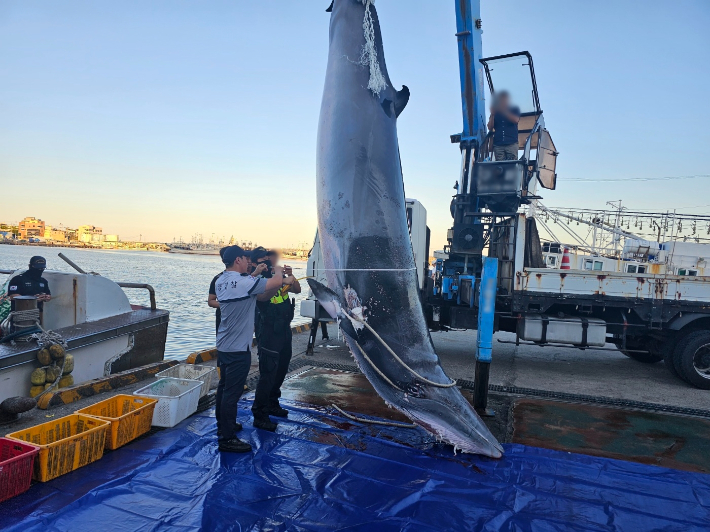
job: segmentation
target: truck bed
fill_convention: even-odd
[[[710,277],[686,276],[647,273],[641,274],[580,270],[566,270],[543,268],[527,268],[522,272],[517,273],[515,290],[531,295],[541,293],[571,296],[599,296],[603,298],[644,299],[655,300],[678,301],[693,303],[710,303]]]

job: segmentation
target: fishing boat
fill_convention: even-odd
[[[169,253],[189,254],[198,255],[219,255],[219,251],[222,246],[214,244],[177,243],[175,244],[169,245]]]
[[[74,264],[77,271],[73,273],[45,270],[43,276],[50,285],[52,299],[44,304],[41,321],[43,331],[52,331],[62,337],[74,358],[74,383],[78,384],[91,380],[162,361],[164,357],[170,312],[156,308],[154,289],[149,285],[140,283],[116,282],[95,273],[86,273]],[[0,343],[0,403],[9,397],[29,397],[32,372],[40,366],[37,360],[39,347],[36,341],[20,337]],[[150,307],[131,305],[124,289],[146,289],[150,295]],[[8,275],[7,281],[25,270],[0,270],[0,274]],[[4,282],[0,295],[4,295],[8,283]],[[9,336],[6,332],[4,339],[8,340]]]

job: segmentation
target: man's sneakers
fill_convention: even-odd
[[[282,418],[287,418],[288,416],[288,411],[277,404],[276,406],[269,407],[268,414],[271,415]]]
[[[277,424],[272,422],[268,417],[255,417],[253,422],[253,426],[260,429],[265,430],[272,432],[276,432]]]
[[[219,451],[223,452],[242,453],[251,452],[252,448],[250,444],[236,438],[228,440],[219,442]]]

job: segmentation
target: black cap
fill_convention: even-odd
[[[269,252],[268,250],[261,246],[254,248],[251,252],[251,260],[252,262],[256,262],[260,259],[265,257],[268,256]]]
[[[29,266],[33,268],[40,269],[46,269],[46,260],[44,257],[40,256],[32,256],[29,262]]]
[[[222,247],[219,251],[219,254],[221,258],[223,258],[225,251],[230,247],[228,246],[224,246],[226,247]]]
[[[250,253],[238,246],[234,245],[226,248],[222,254],[222,260],[225,265],[231,265],[237,258],[242,257],[249,257]]]

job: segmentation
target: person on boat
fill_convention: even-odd
[[[494,131],[493,140],[493,146],[496,161],[509,160],[518,160],[518,125],[520,118],[520,111],[518,107],[511,105],[510,96],[507,91],[502,90],[495,94],[490,111],[490,117],[487,125],[488,129]]]
[[[294,316],[295,300],[289,297],[289,293],[297,294],[301,292],[301,286],[292,274],[292,269],[288,266],[283,266],[283,274],[287,279],[284,286],[273,294],[263,294],[257,298],[258,313],[256,330],[257,334],[259,365],[260,374],[252,410],[254,418],[254,426],[266,430],[275,431],[277,426],[268,416],[287,417],[288,411],[280,406],[279,401],[281,394],[280,389],[286,375],[292,355],[292,339],[291,322]],[[279,275],[274,271],[278,264],[279,254],[274,251],[269,252],[260,247],[252,251],[251,260],[257,266],[267,266],[262,276]]]
[[[51,294],[48,281],[42,275],[46,267],[46,258],[39,256],[33,256],[30,260],[28,270],[23,273],[12,278],[8,285],[7,294],[11,300],[18,296],[36,296],[38,303],[38,308],[42,314],[44,303],[51,300]],[[13,304],[12,310],[15,309]]]
[[[216,331],[218,331],[221,319],[221,315],[219,303],[217,299],[216,292],[216,287],[215,287],[217,279],[225,272],[222,271],[212,279],[209,289],[209,293],[207,302],[209,307],[216,309],[215,317],[216,321]],[[219,253],[221,258],[223,258],[224,253],[228,246],[225,246],[220,249]]]
[[[216,395],[216,413],[219,449],[224,452],[250,452],[252,447],[247,443],[237,438],[236,433],[243,427],[237,422],[238,402],[244,390],[244,386],[251,364],[251,349],[254,332],[254,316],[257,296],[269,292],[273,294],[289,279],[284,279],[282,269],[277,267],[272,278],[263,278],[260,274],[266,270],[266,265],[259,265],[250,276],[248,272],[250,265],[250,253],[238,246],[229,246],[221,256],[226,269],[215,282],[216,294],[221,313],[221,318],[216,341],[218,353],[217,363],[221,373]]]

